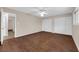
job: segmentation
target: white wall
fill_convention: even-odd
[[[54,31],[55,33],[59,33],[63,34],[72,35],[72,16],[68,15],[70,16],[66,16],[56,17],[54,19]]]
[[[16,14],[16,37],[17,37],[30,34],[41,31],[42,29],[42,22],[40,18],[33,16],[32,15],[21,12],[13,10],[6,8],[4,8],[4,11],[7,12]]]
[[[57,17],[59,18],[54,18],[54,32],[57,33],[63,33],[64,35],[65,31],[65,17]]]
[[[43,19],[42,24],[42,30],[45,31],[57,33],[63,34],[72,35],[72,15],[67,15],[65,16],[58,16],[46,19]]]
[[[42,22],[42,31],[46,31],[51,32],[53,31],[54,23],[55,22],[51,19],[43,19]]]
[[[78,9],[77,7],[73,13],[73,28],[72,35],[76,45],[79,51],[79,7]],[[76,11],[77,9],[77,12],[74,12]]]

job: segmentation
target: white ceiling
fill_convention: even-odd
[[[11,9],[23,12],[31,14],[35,16],[41,17],[40,14],[40,10],[41,10],[45,9],[47,14],[45,17],[54,16],[58,15],[62,15],[72,13],[72,12],[74,8],[72,7],[8,7]]]

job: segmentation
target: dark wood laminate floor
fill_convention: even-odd
[[[18,51],[22,52],[26,51],[27,52],[52,52],[50,51],[54,52],[52,51],[57,52],[70,52],[77,51],[76,45],[75,45],[73,40],[71,36],[69,36],[57,34],[46,32],[40,32],[38,33],[32,34],[30,35],[17,38],[5,40],[3,46],[0,46],[0,51],[5,51],[14,52],[18,52]]]

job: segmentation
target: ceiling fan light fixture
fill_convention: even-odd
[[[40,16],[43,17],[47,14],[45,11],[41,11],[43,12],[40,12]]]

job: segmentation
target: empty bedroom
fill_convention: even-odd
[[[0,52],[78,52],[79,50],[79,8],[77,7],[0,7],[0,30],[1,34],[0,38],[1,36],[0,43]]]

